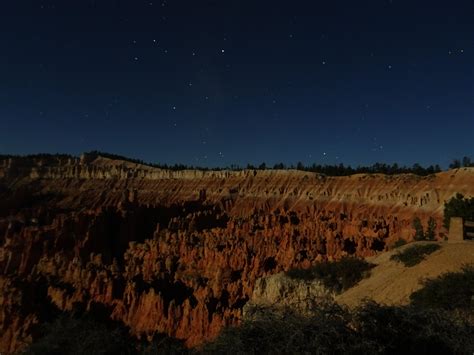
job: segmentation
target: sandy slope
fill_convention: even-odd
[[[406,267],[402,264],[395,261],[391,261],[390,258],[395,252],[408,248],[416,243],[412,243],[402,247],[367,259],[371,262],[377,265],[372,271],[370,277],[361,281],[359,284],[335,298],[338,302],[352,306],[357,306],[363,300],[367,298],[383,304],[405,304],[409,303],[409,296],[415,291],[422,287],[422,280],[428,278],[435,278],[447,272],[459,271],[464,264],[474,263],[474,241],[464,241],[466,242],[452,244],[446,243],[440,243],[441,249],[426,257],[424,261],[412,267]],[[417,244],[428,243],[426,242],[417,242]]]

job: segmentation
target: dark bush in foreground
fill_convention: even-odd
[[[363,306],[354,313],[354,324],[361,342],[376,343],[382,354],[471,354],[474,350],[474,326],[466,321],[456,317],[452,314],[439,310],[432,310],[410,306],[401,307],[391,306],[382,306],[372,302]]]
[[[369,271],[374,265],[367,262],[365,260],[352,257],[345,257],[338,261],[332,262],[320,262],[308,269],[295,269],[289,270],[286,274],[290,277],[295,279],[310,280],[319,279],[324,285],[324,286],[336,292],[340,292],[350,288],[369,275]]]
[[[203,353],[268,354],[302,353],[321,354],[471,354],[474,348],[473,326],[458,320],[444,312],[437,312],[409,307],[393,307],[383,306],[373,303],[369,303],[352,312],[338,305],[329,305],[318,310],[310,317],[302,317],[290,312],[269,311],[267,317],[245,322],[240,326],[225,329],[217,339],[204,347]]]
[[[24,353],[29,354],[52,354],[50,355],[61,354],[108,354],[112,355],[119,354],[144,354],[148,355],[157,354],[186,354],[190,351],[185,348],[181,341],[162,335],[156,335],[151,343],[145,341],[140,341],[135,338],[131,337],[126,329],[116,324],[111,324],[107,325],[91,317],[85,316],[76,317],[72,315],[63,314],[57,318],[54,322],[42,325],[40,337],[29,346]]]
[[[241,325],[224,329],[219,337],[213,342],[208,344],[202,349],[202,353],[235,354],[300,354],[304,353],[319,354],[340,354],[347,353],[348,348],[360,353],[374,353],[376,349],[376,344],[360,342],[355,332],[350,326],[351,315],[347,310],[332,303],[326,307],[315,310],[316,314],[311,317],[302,317],[288,310],[284,312],[269,310],[265,311],[265,316],[251,321],[244,321]]]
[[[181,342],[162,336],[156,337],[151,344],[142,343],[130,338],[121,328],[109,328],[101,323],[88,319],[63,316],[44,328],[46,334],[27,349],[26,354],[184,354],[188,353],[249,354],[401,354],[472,354],[474,350],[474,325],[462,320],[443,310],[432,310],[421,307],[408,306],[404,307],[383,306],[373,303],[368,303],[353,311],[333,303],[325,303],[312,310],[311,316],[305,317],[288,310],[282,311],[267,309],[252,320],[244,321],[241,326],[226,328],[217,339],[199,349],[188,350],[183,347]]]
[[[60,355],[67,354],[132,354],[134,349],[131,347],[131,343],[127,341],[128,337],[126,333],[118,328],[114,329],[110,329],[103,324],[88,318],[76,318],[67,315],[63,315],[58,318],[52,323],[47,324],[42,327],[42,336],[29,347],[26,352],[28,354],[56,354]]]
[[[184,345],[182,341],[163,335],[161,335],[154,338],[152,342],[141,347],[141,350],[137,353],[144,355],[161,355],[159,354],[168,355],[181,355],[192,353]]]
[[[474,311],[474,264],[463,267],[462,272],[453,272],[444,274],[437,278],[424,281],[424,288],[413,293],[410,297],[413,305],[432,308],[441,308],[447,310],[452,310],[457,309]]]
[[[394,260],[403,263],[405,266],[410,267],[416,265],[422,261],[428,255],[441,248],[438,244],[426,244],[424,245],[415,245],[410,247],[391,256],[390,260]]]

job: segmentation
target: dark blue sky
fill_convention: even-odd
[[[209,166],[266,162],[370,164],[374,161],[447,165],[453,158],[474,154],[474,1],[375,0],[369,1],[216,1],[97,0],[67,1],[2,1],[0,8],[0,153],[20,154],[46,152],[78,153],[95,149],[160,163],[182,163]]]

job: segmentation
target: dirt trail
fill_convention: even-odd
[[[389,305],[396,304],[405,304],[409,303],[409,296],[415,291],[422,288],[422,280],[428,278],[435,278],[442,274],[449,272],[458,271],[466,264],[470,263],[474,263],[474,241],[467,241],[460,243],[438,243],[441,248],[425,258],[422,262],[412,267],[406,267],[402,264],[398,262],[390,260],[390,257],[397,252],[413,246],[415,243],[411,243],[400,248],[366,259],[377,265],[372,271],[370,277],[361,281],[359,284],[336,297],[337,301],[352,307],[358,305],[365,299],[370,299],[380,303]],[[417,242],[416,244],[425,244],[428,242]]]

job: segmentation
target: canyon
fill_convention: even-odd
[[[149,339],[158,332],[184,341],[191,348],[216,337],[223,327],[239,323],[258,279],[297,267],[304,268],[318,261],[338,259],[347,255],[366,257],[388,250],[400,239],[411,241],[414,235],[412,220],[418,216],[425,227],[430,216],[436,220],[436,238],[442,241],[448,234],[442,224],[444,203],[457,193],[474,197],[474,168],[460,168],[423,177],[411,174],[396,175],[360,174],[344,177],[335,177],[295,170],[247,170],[235,171],[165,170],[131,162],[86,154],[79,158],[61,156],[9,157],[0,159],[0,352],[9,353],[19,350],[34,339],[39,324],[49,320],[54,312],[82,310],[122,323],[136,338]]]

